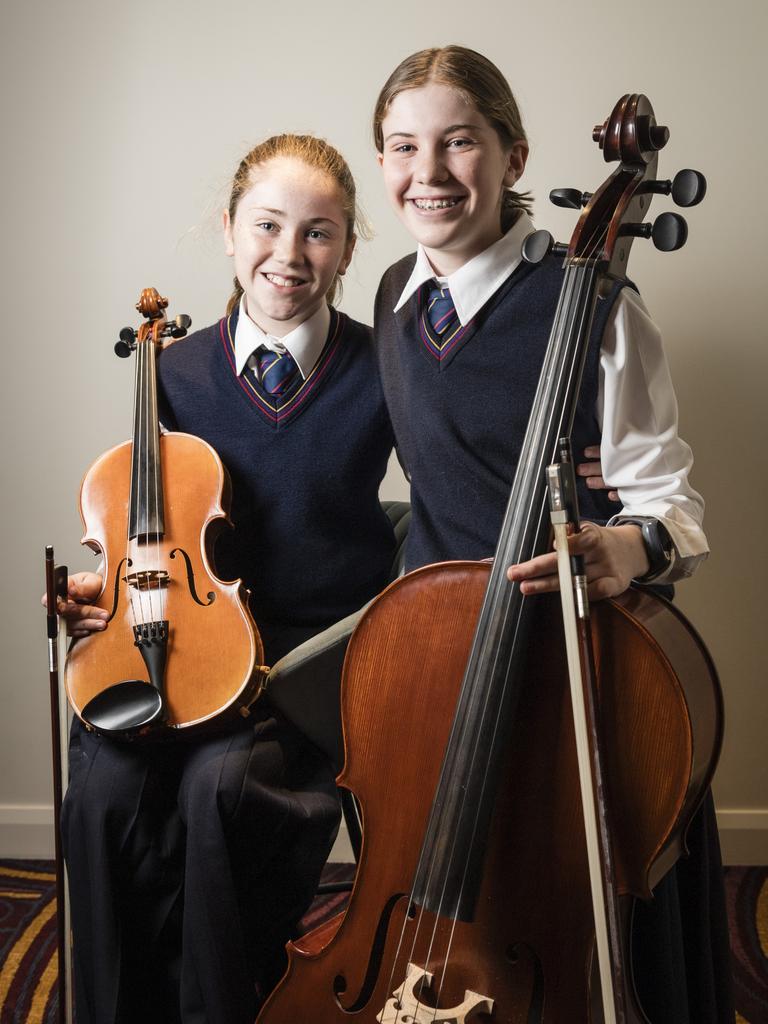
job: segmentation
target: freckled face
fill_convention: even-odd
[[[344,274],[351,259],[355,238],[347,239],[347,221],[338,184],[325,173],[292,157],[276,157],[252,169],[249,188],[241,197],[232,223],[227,210],[223,216],[226,252],[234,258],[235,273],[245,293],[248,314],[261,329],[281,338],[314,314],[323,303],[337,273]]]
[[[383,172],[386,192],[400,220],[415,240],[423,245],[434,268],[441,273],[450,274],[501,237],[501,204],[503,188],[513,186],[522,173],[527,156],[527,145],[521,141],[505,149],[497,132],[475,106],[453,88],[433,81],[425,85],[396,94],[382,123],[383,151],[377,156]]]

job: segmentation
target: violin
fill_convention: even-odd
[[[597,295],[624,277],[633,238],[650,236],[662,251],[681,247],[687,230],[682,216],[662,213],[653,226],[643,223],[653,193],[671,194],[682,205],[692,205],[703,196],[704,178],[690,170],[670,182],[656,180],[657,155],[669,137],[644,95],[624,95],[594,135],[607,160],[620,166],[593,194],[561,189],[555,198],[583,210],[570,244],[559,248],[545,232],[529,236],[523,254],[534,262],[552,252],[564,258],[563,285],[494,561],[445,563],[421,568],[397,580],[367,608],[350,641],[341,681],[346,762],[338,781],[356,794],[363,815],[363,848],[347,913],[289,945],[288,972],[261,1011],[257,1024],[313,1019],[318,1024],[521,1024],[596,1024],[603,1020],[595,948],[595,929],[563,634],[556,600],[524,597],[505,569],[550,548],[545,476],[561,438],[570,434]],[[685,849],[685,832],[712,778],[722,740],[722,698],[714,666],[699,636],[675,607],[647,591],[636,587],[593,608],[590,621],[604,777],[611,815],[614,882],[626,949],[633,898],[646,898]],[[617,1020],[647,1024],[627,968]]]
[[[131,738],[171,734],[212,725],[224,716],[244,714],[259,695],[266,675],[261,638],[247,606],[247,593],[241,581],[223,582],[215,576],[212,554],[216,531],[227,521],[230,488],[228,476],[216,452],[202,439],[183,433],[160,433],[156,371],[157,353],[164,339],[183,337],[192,321],[184,314],[169,323],[163,313],[169,302],[151,287],[143,291],[136,307],[147,320],[136,330],[124,328],[114,349],[122,357],[136,351],[133,438],[101,455],[87,472],[80,491],[80,509],[85,531],[82,542],[102,555],[103,588],[95,603],[109,612],[107,631],[73,642],[67,657],[64,676],[69,702],[86,726],[106,735]]]

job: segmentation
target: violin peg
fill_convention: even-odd
[[[130,327],[123,327],[119,333],[119,341],[115,343],[114,348],[115,353],[121,358],[128,358],[135,347],[136,332]]]
[[[691,207],[701,202],[706,193],[706,179],[702,173],[692,169],[683,169],[676,174],[671,184],[671,192],[673,200],[679,207]]]
[[[549,197],[551,202],[558,207],[573,209],[579,209],[587,204],[591,197],[591,193],[583,193],[576,189],[570,188],[565,188],[561,189],[555,189],[550,192]]]
[[[166,332],[175,339],[178,339],[186,336],[188,328],[190,327],[192,322],[190,317],[186,314],[179,314],[174,318],[173,322],[169,323]]]
[[[663,213],[654,222],[651,235],[655,247],[661,251],[676,251],[686,243],[688,231],[687,224],[684,218],[678,214],[672,213]]]

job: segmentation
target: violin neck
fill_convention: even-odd
[[[164,534],[164,518],[162,473],[160,457],[160,437],[157,394],[156,365],[156,345],[150,338],[136,343],[136,369],[134,407],[134,421],[128,532],[129,539],[144,542],[157,539]]]
[[[581,261],[569,264],[565,277],[487,588],[464,678],[420,857],[413,898],[431,912],[471,921],[482,875],[482,861],[497,788],[500,762],[523,683],[529,621],[533,606],[506,577],[507,566],[527,560],[544,550],[549,538],[549,521],[546,509],[545,467],[553,462],[559,437],[571,434],[599,282],[598,268],[594,262]]]

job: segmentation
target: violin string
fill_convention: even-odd
[[[132,550],[131,529],[131,509],[138,507],[135,503],[139,501],[138,482],[137,475],[133,473],[133,468],[137,463],[136,453],[138,440],[136,436],[138,419],[138,403],[140,391],[139,379],[140,373],[140,346],[137,342],[136,349],[136,359],[134,371],[134,387],[133,408],[134,412],[133,425],[133,437],[131,451],[131,459],[130,488],[128,509],[129,513],[126,534],[125,586],[130,606],[132,625],[136,624],[137,616],[132,585],[130,579],[133,562],[131,555]]]
[[[131,577],[133,581],[132,586],[139,609],[137,625],[143,625],[146,618],[144,598],[141,585],[141,557],[140,537],[145,526],[145,485],[144,478],[145,468],[143,460],[144,445],[144,413],[146,341],[137,342],[138,403],[136,420],[137,424],[135,441],[136,449],[134,456],[136,465],[137,499],[134,524],[135,534],[132,542],[134,555]]]
[[[156,526],[155,541],[156,554],[155,567],[158,573],[162,566],[161,555],[161,532],[160,499],[162,479],[162,472],[157,398],[157,362],[159,341],[152,346],[152,359],[151,370],[152,382],[149,396],[152,404],[152,442],[154,453],[153,465],[155,478],[154,487],[155,521]],[[157,579],[157,593],[159,608],[159,621],[166,619],[164,585],[159,573]]]
[[[141,387],[141,446],[139,451],[143,462],[143,480],[141,510],[141,525],[138,542],[143,555],[138,583],[138,592],[146,595],[145,603],[151,607],[147,617],[142,605],[143,616],[142,625],[153,622],[152,591],[145,587],[146,581],[147,547],[150,542],[150,426],[148,408],[148,386],[147,375],[150,368],[152,340],[148,336],[144,342],[144,354],[142,362]],[[140,542],[143,537],[143,546]]]
[[[146,396],[145,400],[146,412],[146,488],[147,492],[146,513],[146,564],[144,568],[144,579],[147,597],[150,601],[150,622],[155,623],[158,619],[155,609],[156,602],[154,595],[151,544],[157,553],[159,542],[158,532],[160,524],[157,518],[153,519],[151,509],[157,512],[158,480],[158,472],[156,447],[158,440],[157,425],[153,417],[155,378],[156,341],[152,332],[146,342]],[[154,522],[154,530],[149,529]]]

